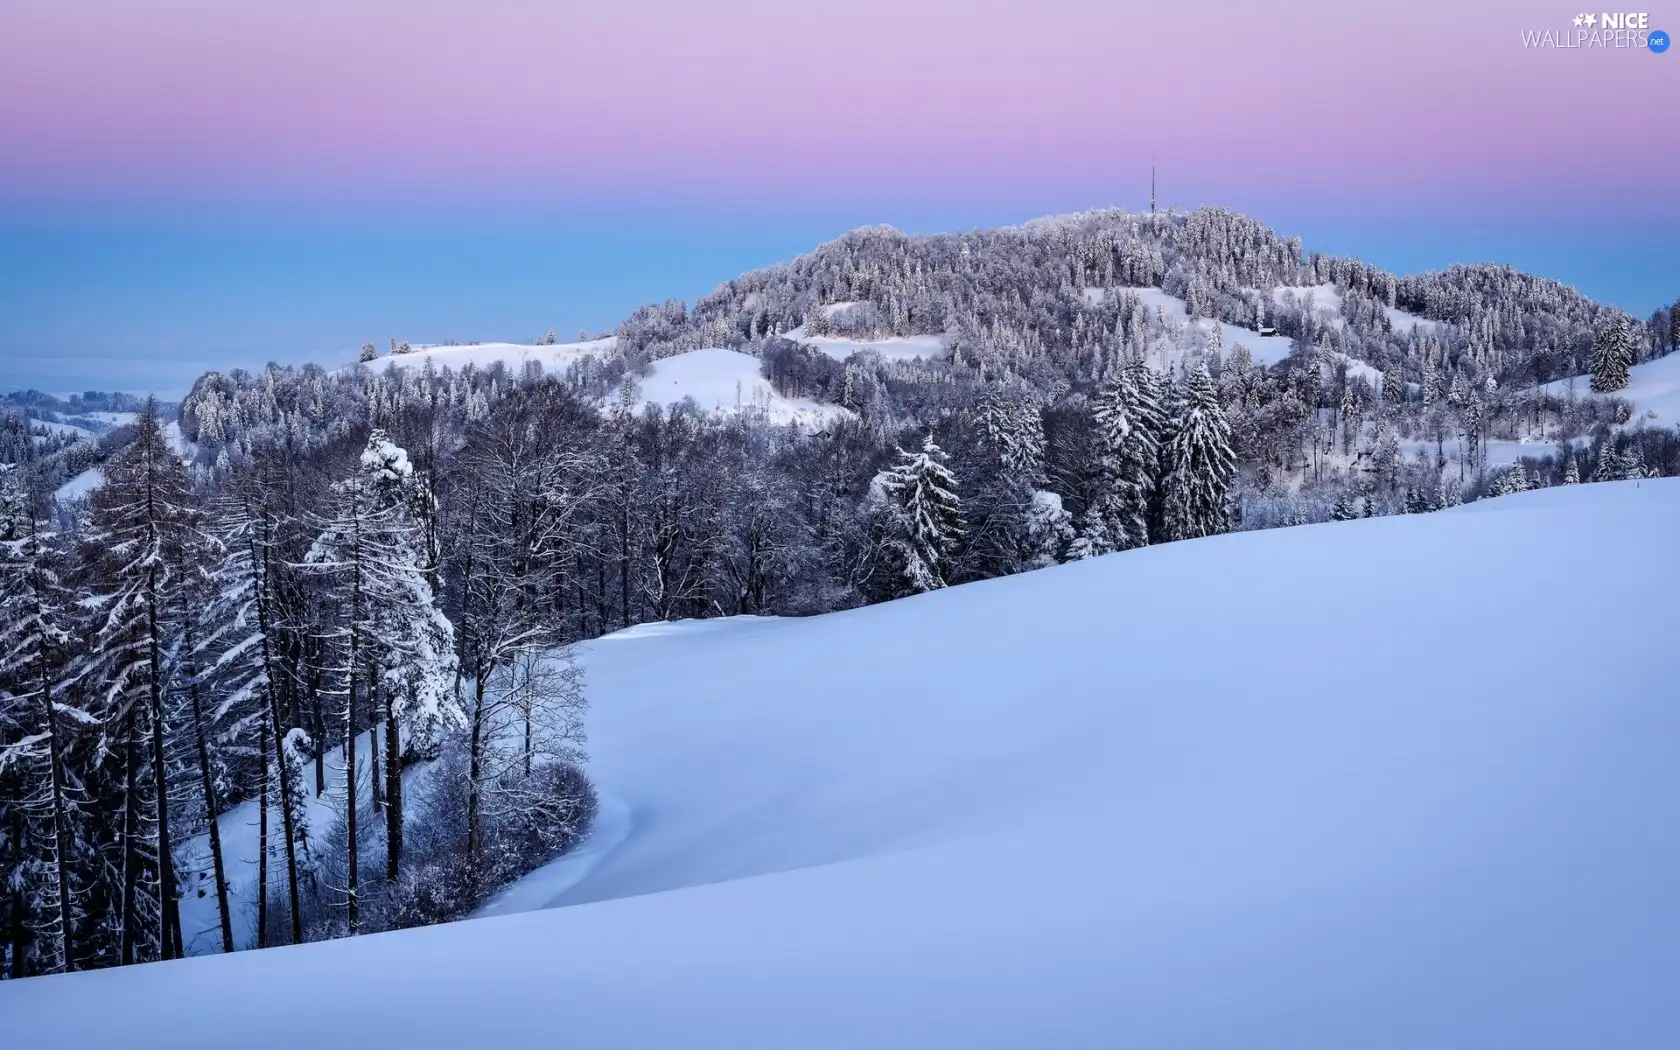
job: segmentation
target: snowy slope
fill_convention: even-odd
[[[807,335],[802,325],[788,332],[785,338],[814,346],[827,356],[842,361],[863,350],[872,350],[888,361],[900,361],[917,359],[932,360],[942,358],[947,352],[945,337],[941,335],[917,335],[867,340],[857,340],[840,337]]]
[[[510,374],[519,375],[526,361],[539,361],[547,372],[560,373],[577,361],[609,350],[616,341],[616,336],[585,342],[545,345],[498,343],[418,348],[406,354],[383,354],[365,366],[376,369],[401,368],[422,368],[428,360],[439,371],[446,367],[458,371],[470,363],[482,371],[499,362],[505,364]]]
[[[1342,302],[1341,294],[1334,282],[1307,286],[1282,286],[1272,289],[1272,300],[1280,305],[1295,305],[1319,314],[1328,315],[1330,320],[1339,327],[1346,324],[1341,316]]]
[[[1657,426],[1670,427],[1680,423],[1680,352],[1633,366],[1629,373],[1629,386],[1610,395],[1632,402],[1634,408],[1632,424],[1645,421]],[[1573,379],[1573,394],[1578,398],[1597,397],[1591,392],[1590,376],[1580,376]],[[1571,380],[1561,380],[1546,384],[1544,389],[1549,395],[1567,398],[1571,392]]]
[[[1086,288],[1085,294],[1088,301],[1099,302],[1106,296],[1128,294],[1139,299],[1147,312],[1151,324],[1157,324],[1157,318],[1173,331],[1182,330],[1191,324],[1184,300],[1166,293],[1159,288],[1147,287],[1115,286],[1110,288]],[[1294,342],[1285,336],[1263,336],[1252,330],[1233,325],[1222,325],[1222,342],[1227,351],[1238,345],[1246,346],[1257,364],[1271,365],[1288,358]],[[1194,320],[1194,328],[1205,337],[1211,333],[1215,322],[1207,317]],[[1165,362],[1169,366],[1177,364],[1177,354]],[[1160,367],[1161,363],[1153,357],[1151,362]]]
[[[90,493],[104,484],[105,476],[100,468],[90,468],[73,477],[54,492],[54,500],[64,501],[84,498]]]
[[[1403,335],[1410,333],[1414,329],[1420,329],[1426,333],[1433,332],[1443,327],[1442,322],[1430,319],[1392,307],[1384,306],[1384,311],[1388,318],[1392,329],[1396,334]]]
[[[821,426],[848,414],[844,408],[807,399],[787,398],[775,392],[768,380],[761,375],[759,358],[728,349],[710,348],[656,360],[648,377],[640,382],[639,389],[642,400],[668,406],[692,397],[703,410],[729,412],[763,410],[770,422]]]
[[[54,499],[64,501],[84,498],[105,483],[106,478],[102,469],[94,467],[77,474],[54,492]],[[164,436],[175,453],[189,463],[196,453],[196,446],[185,438],[179,420],[172,420],[164,426]],[[105,416],[127,416],[127,420],[121,420],[111,425],[122,425],[126,422],[132,422],[134,413],[100,413]]]
[[[1549,489],[1444,512],[1249,533],[1146,549],[861,610],[796,621],[742,619],[641,627],[588,646],[593,777],[625,810],[625,827],[588,870],[557,881],[562,908],[306,947],[0,984],[4,1041],[21,1046],[292,1047],[301,1042],[404,1047],[913,1048],[1483,1048],[1671,1047],[1680,1016],[1671,981],[1680,963],[1680,837],[1674,834],[1680,708],[1672,684],[1680,560],[1665,554],[1680,523],[1680,480]],[[1569,632],[1535,632],[1550,610],[1572,610]]]

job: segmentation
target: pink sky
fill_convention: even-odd
[[[729,197],[788,202],[867,196],[1021,199],[1048,187],[1098,190],[1134,173],[1156,146],[1182,205],[1234,196],[1280,208],[1307,201],[1335,211],[1532,215],[1562,208],[1590,214],[1680,216],[1680,53],[1523,51],[1520,30],[1564,27],[1575,12],[1535,2],[1263,3],[1204,0],[1135,4],[1098,0],[661,0],[293,1],[256,4],[234,0],[6,0],[0,29],[0,201],[257,200],[627,200]]]

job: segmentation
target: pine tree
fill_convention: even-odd
[[[1216,389],[1206,370],[1198,366],[1190,371],[1184,395],[1183,408],[1175,432],[1165,451],[1163,486],[1164,520],[1169,541],[1213,535],[1226,530],[1228,518],[1226,499],[1236,475],[1237,461],[1231,446],[1231,431],[1219,402]]]
[[[1069,553],[1075,560],[1146,545],[1150,542],[1150,509],[1155,496],[1161,457],[1161,439],[1164,428],[1157,384],[1146,364],[1132,363],[1099,391],[1092,412],[1098,438],[1096,493],[1080,520],[1080,534]]]
[[[1526,491],[1530,488],[1530,484],[1525,465],[1519,460],[1495,482],[1491,493],[1496,496],[1517,493]]]
[[[1577,484],[1581,481],[1576,456],[1571,453],[1566,458],[1566,463],[1562,480],[1562,484],[1567,485]]]
[[[973,494],[964,503],[966,540],[961,557],[963,575],[985,578],[1022,571],[1038,552],[1028,534],[1036,487],[1044,481],[1044,441],[1042,421],[1037,406],[1028,399],[992,391],[982,396],[973,413],[973,423],[976,434],[976,453],[964,468]]]
[[[8,887],[21,892],[17,905],[33,916],[33,933],[38,941],[36,970],[47,974],[76,968],[77,886],[72,867],[83,850],[78,838],[80,800],[69,769],[72,736],[96,721],[67,698],[62,679],[72,645],[74,594],[61,582],[56,538],[42,528],[14,466],[0,467],[0,731],[10,723],[21,731],[15,738],[0,732],[0,780],[11,771],[22,789],[16,802],[19,817],[12,835],[0,824],[0,836],[17,854],[17,868],[5,874]],[[14,972],[24,963],[14,959]]]
[[[1346,521],[1354,519],[1358,516],[1352,503],[1344,492],[1338,495],[1332,506],[1331,517],[1333,521]]]
[[[360,931],[357,738],[364,724],[375,725],[381,696],[389,706],[389,718],[421,736],[465,725],[465,717],[454,697],[455,657],[452,626],[439,609],[425,571],[420,532],[412,518],[406,495],[413,473],[406,452],[375,429],[350,475],[334,486],[334,504],[304,562],[321,581],[333,661],[334,694],[341,697],[347,863],[346,914],[351,934]],[[401,842],[387,840],[388,869],[396,869]]]
[[[359,355],[359,363],[366,363],[371,362],[377,359],[377,351],[375,346],[372,342],[367,342],[361,347]]]
[[[80,673],[98,681],[107,705],[102,715],[120,740],[114,750],[124,761],[123,903],[121,959],[134,962],[143,947],[153,947],[163,959],[176,958],[182,954],[165,741],[172,733],[164,698],[173,689],[165,656],[175,647],[181,631],[179,591],[202,531],[186,469],[169,443],[154,403],[136,419],[134,440],[106,464],[106,482],[90,499],[97,578],[107,586],[86,603],[99,611],[88,660]],[[155,941],[142,945],[142,912],[156,911]]]
[[[1637,440],[1629,440],[1619,455],[1616,466],[1616,480],[1637,480],[1645,478],[1643,456]]]
[[[286,719],[303,715],[288,690],[298,679],[285,665],[286,654],[298,651],[297,638],[287,636],[282,591],[281,521],[274,474],[276,467],[274,453],[265,452],[257,458],[252,470],[228,488],[214,506],[223,556],[210,580],[215,591],[205,610],[214,631],[207,645],[217,654],[211,681],[223,697],[219,706],[241,721],[256,718],[260,777],[257,794],[264,801],[259,812],[259,856],[257,946],[266,946],[268,905],[269,813],[275,807],[279,811],[292,943],[303,940],[299,864],[308,852],[308,834],[301,768],[295,780],[285,778],[284,741],[291,728]]]
[[[1634,362],[1635,350],[1628,321],[1625,316],[1619,315],[1600,330],[1593,346],[1591,387],[1596,392],[1610,392],[1625,388],[1629,381],[1629,370]]]
[[[898,451],[899,462],[877,474],[870,487],[870,506],[880,523],[880,548],[885,570],[891,578],[890,593],[895,597],[927,592],[946,586],[947,558],[962,534],[961,511],[957,480],[945,464],[946,457],[929,432],[918,452]]]
[[[1617,480],[1620,475],[1620,461],[1612,440],[1607,439],[1600,447],[1593,472],[1589,480],[1594,483]]]
[[[1391,365],[1382,372],[1381,397],[1385,404],[1398,405],[1404,402],[1406,389],[1400,370],[1397,365]]]

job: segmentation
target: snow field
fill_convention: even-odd
[[[275,1021],[274,988],[309,1007],[309,1028],[342,1043],[434,1048],[570,1045],[723,1048],[1161,1048],[1668,1047],[1680,1021],[1670,977],[1680,963],[1680,840],[1671,831],[1680,782],[1672,659],[1680,560],[1664,556],[1680,523],[1680,480],[1550,488],[1441,512],[1247,533],[1144,549],[803,621],[748,618],[641,626],[585,646],[593,779],[624,807],[623,837],[586,866],[530,893],[562,908],[322,944],[0,985],[6,1036],[25,1046],[293,1047],[298,1027]],[[1536,645],[1534,612],[1573,609],[1571,632]]]

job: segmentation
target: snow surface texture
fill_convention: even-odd
[[[233,807],[218,818],[230,899],[230,915],[236,948],[244,949],[255,945],[260,812],[254,800]],[[177,851],[177,872],[184,889],[180,910],[184,948],[188,956],[221,952],[219,911],[207,832],[184,842]],[[317,797],[313,761],[304,766],[304,809],[311,836],[319,840],[342,814],[344,796],[344,755],[342,746],[330,747],[323,756],[325,791]],[[269,871],[271,901],[285,894],[285,859],[278,846],[281,815],[277,805],[270,810],[271,853]],[[358,736],[358,767],[361,772],[363,803],[368,797],[367,772],[371,767],[372,746],[369,732]],[[409,792],[431,768],[426,763],[404,769],[405,792]]]
[[[811,620],[741,619],[638,627],[587,646],[592,776],[627,807],[626,835],[548,910],[308,946],[0,984],[1,1043],[33,1047],[292,1047],[305,1043],[404,1047],[917,1048],[1482,1048],[1672,1047],[1680,1016],[1672,978],[1680,964],[1680,837],[1674,834],[1680,719],[1672,671],[1680,561],[1668,554],[1680,522],[1680,480],[1548,488],[1449,511],[1239,534],[1149,548]],[[1547,609],[1589,611],[1538,645],[1534,617]]]
[[[785,337],[790,340],[814,346],[827,356],[842,361],[863,350],[875,350],[885,361],[904,361],[918,359],[933,360],[943,358],[947,352],[945,337],[941,335],[917,335],[869,340],[854,340],[841,337],[813,336],[806,334],[804,326],[789,330]],[[853,304],[833,304],[838,307]]]
[[[1085,288],[1086,298],[1092,302],[1099,302],[1108,295],[1129,294],[1139,299],[1147,312],[1150,324],[1155,325],[1158,311],[1161,319],[1174,332],[1181,331],[1191,324],[1185,301],[1154,287],[1115,286],[1110,288]],[[1247,347],[1253,360],[1258,364],[1271,365],[1288,358],[1294,341],[1284,336],[1261,336],[1257,332],[1234,325],[1222,325],[1222,339],[1226,353],[1239,344]],[[1198,318],[1193,322],[1195,329],[1205,337],[1212,332],[1215,322],[1207,318]],[[1148,362],[1158,368],[1163,367],[1160,353],[1152,353]],[[1175,367],[1181,355],[1173,352],[1164,363],[1166,367]]]
[[[605,352],[615,344],[616,336],[592,341],[545,345],[489,343],[460,346],[419,347],[406,354],[383,353],[365,366],[371,368],[421,368],[429,360],[439,372],[446,367],[458,371],[470,363],[480,370],[488,369],[498,362],[504,363],[511,375],[519,376],[526,361],[538,361],[549,374],[563,374],[570,365],[584,358]]]
[[[788,398],[778,394],[761,374],[759,358],[724,348],[702,349],[654,361],[650,375],[638,384],[642,400],[668,406],[692,397],[702,410],[730,412],[762,410],[771,423],[785,424],[797,422],[808,427],[820,427],[849,414],[845,408],[808,399]]]
[[[1272,300],[1279,305],[1292,304],[1319,314],[1328,315],[1330,320],[1338,327],[1345,325],[1345,319],[1341,317],[1342,297],[1334,282],[1308,286],[1282,286],[1272,289]]]
[[[1680,423],[1680,353],[1672,353],[1664,357],[1633,366],[1630,370],[1628,387],[1609,395],[1629,401],[1633,406],[1633,415],[1629,422],[1630,427],[1645,422],[1666,428]],[[1592,392],[1590,375],[1573,379],[1573,393],[1578,398],[1598,397]],[[1560,380],[1547,384],[1543,389],[1554,397],[1569,397],[1571,390],[1571,380]]]
[[[60,502],[84,499],[95,490],[104,485],[106,478],[102,469],[95,467],[78,474],[54,491],[54,499]],[[186,440],[179,421],[173,420],[164,426],[164,435],[170,446],[184,460],[190,462],[196,454],[196,445]],[[97,415],[112,417],[118,416],[127,417],[111,425],[120,425],[133,420],[135,413],[101,413]]]
[[[90,493],[104,484],[105,476],[100,468],[91,468],[74,476],[54,492],[54,498],[60,502],[86,498]]]

